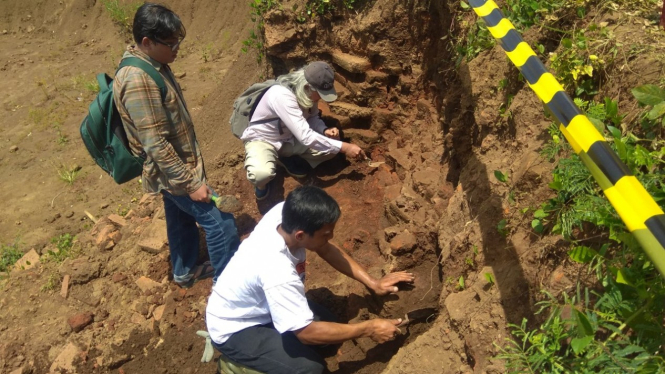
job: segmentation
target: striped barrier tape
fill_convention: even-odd
[[[513,25],[502,13],[493,0],[468,0],[471,6],[479,17],[483,18],[492,36],[497,40],[513,63],[520,71],[532,89],[558,120],[560,124],[559,128],[601,187],[605,195],[621,217],[630,232],[634,235],[662,276],[665,277],[665,214],[629,169],[609,146],[603,137],[585,115],[574,103],[553,75],[549,72],[530,47],[522,38]]]

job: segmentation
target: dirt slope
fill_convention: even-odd
[[[539,156],[550,122],[544,117],[541,104],[497,47],[455,68],[451,34],[459,33],[462,20],[474,21],[471,13],[460,13],[459,2],[378,0],[301,23],[293,9],[304,9],[303,1],[290,0],[266,14],[266,65],[257,64],[255,52],[244,54],[239,51],[250,30],[249,7],[243,3],[203,0],[186,2],[166,1],[183,19],[189,33],[174,67],[193,115],[212,187],[228,197],[242,233],[249,233],[262,214],[301,183],[323,187],[340,202],[343,214],[334,240],[375,275],[403,268],[418,274],[415,286],[391,298],[378,298],[333,271],[321,259],[311,255],[307,267],[307,294],[349,322],[378,317],[399,317],[412,310],[431,307],[437,311],[416,322],[396,341],[379,346],[366,339],[347,342],[327,358],[329,371],[340,373],[502,373],[495,345],[507,336],[507,325],[528,318],[532,325],[538,322],[533,310],[542,287],[556,293],[569,288],[578,269],[559,255],[567,248],[560,238],[536,235],[519,211],[548,199],[552,165]],[[24,252],[35,247],[43,262],[32,269],[12,273],[0,291],[0,372],[157,373],[214,372],[213,364],[199,363],[203,341],[194,334],[205,326],[203,318],[210,282],[202,282],[186,292],[169,283],[168,257],[156,232],[163,232],[161,202],[142,195],[138,183],[117,186],[88,158],[78,138],[78,126],[92,94],[86,87],[98,71],[112,72],[125,44],[126,35],[112,23],[101,2],[82,0],[51,2],[29,0],[0,4],[0,77],[6,83],[0,155],[1,193],[6,212],[0,219],[0,238],[4,244],[17,238]],[[242,170],[242,146],[227,130],[232,99],[252,82],[282,73],[316,58],[334,63],[340,100],[323,111],[325,122],[341,126],[346,136],[366,149],[373,160],[386,162],[378,168],[338,158],[300,181],[279,174],[269,200],[257,204]],[[657,81],[664,68],[661,48],[638,59],[628,59],[606,84],[603,94],[619,99],[622,111],[634,108],[629,91],[634,85]],[[65,233],[79,234],[74,250],[78,256],[59,263],[47,261],[52,237]],[[603,15],[627,49],[642,31],[642,26],[617,16]],[[81,166],[79,177],[70,186],[59,179],[57,172]],[[532,32],[525,39],[556,48],[549,35]],[[61,279],[70,278],[67,298],[59,294]],[[496,229],[502,218],[513,224],[503,235]],[[144,250],[146,237],[159,241],[156,249]],[[507,184],[496,180],[495,169],[509,176]],[[102,219],[94,226],[82,211]],[[504,89],[498,89],[503,78],[512,83]],[[466,286],[456,287],[461,276]]]

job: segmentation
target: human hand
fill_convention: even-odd
[[[205,202],[207,203],[211,201],[212,190],[205,184],[203,184],[199,189],[194,192],[189,194],[189,196],[193,201],[200,202]]]
[[[369,332],[368,336],[374,341],[378,343],[384,343],[391,340],[394,340],[398,333],[400,333],[398,326],[402,321],[401,319],[375,319],[373,320],[367,321],[369,324]]]
[[[349,143],[343,143],[341,150],[347,157],[364,159],[368,159],[365,153],[359,146]]]
[[[324,131],[324,135],[330,138],[335,139],[339,139],[339,129],[335,127],[331,127],[333,128],[328,128],[325,130]]]
[[[404,282],[413,283],[415,279],[414,274],[403,271],[391,273],[376,281],[374,283],[370,288],[378,295],[386,295],[391,293],[395,293],[399,291],[399,288],[395,285],[400,282]]]

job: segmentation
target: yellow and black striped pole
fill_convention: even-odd
[[[599,184],[608,199],[614,207],[630,231],[637,239],[662,276],[665,277],[665,215],[657,204],[627,167],[612,150],[603,137],[578,107],[573,102],[553,75],[549,73],[543,64],[507,18],[503,14],[493,0],[470,0],[470,4],[478,16],[483,18],[490,32],[503,48],[512,62],[520,71],[538,97],[544,102],[559,122],[561,131]]]

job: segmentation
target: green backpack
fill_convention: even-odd
[[[134,156],[130,149],[126,133],[120,116],[114,102],[113,93],[113,79],[106,74],[102,73],[97,75],[100,90],[94,101],[90,104],[88,114],[83,121],[80,127],[81,137],[88,151],[96,163],[113,178],[116,183],[121,184],[133,179],[141,175],[146,156],[145,152],[138,156]],[[162,101],[166,98],[167,89],[163,77],[152,65],[141,59],[134,57],[129,57],[122,60],[117,70],[127,66],[140,68],[152,78],[160,89]]]

